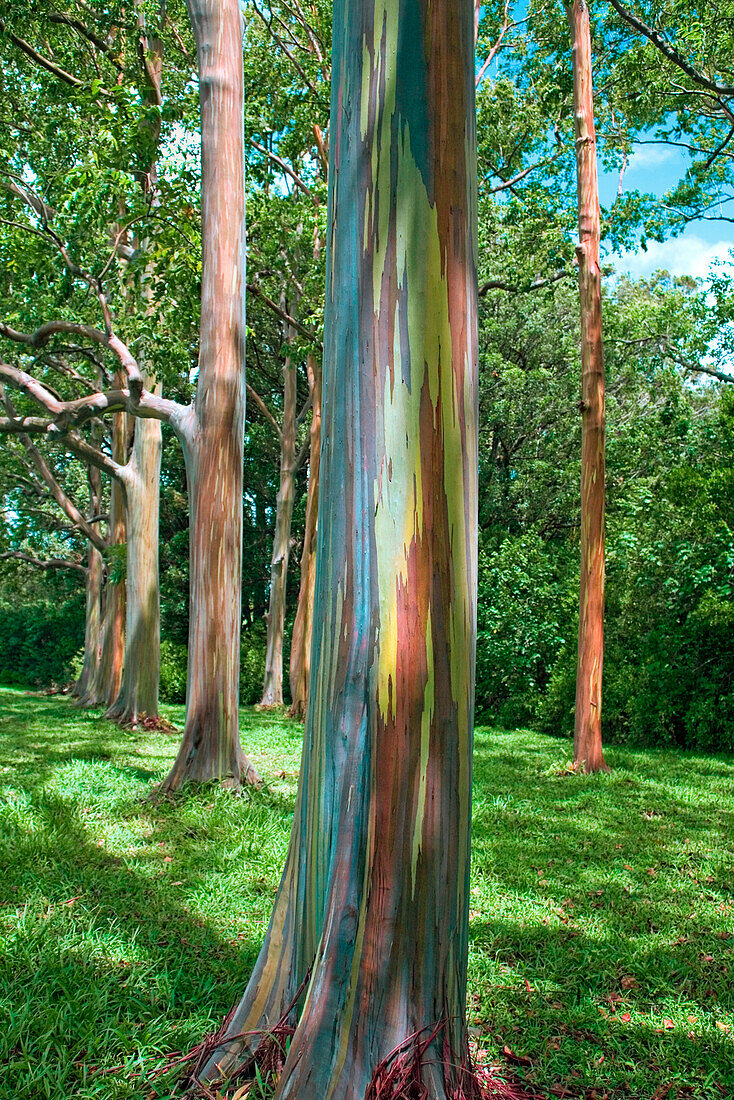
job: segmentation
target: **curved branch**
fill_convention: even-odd
[[[521,294],[533,292],[555,283],[571,275],[572,270],[565,270],[555,273],[553,276],[524,285],[518,285],[512,284],[499,280],[490,280],[484,283],[479,287],[478,292],[479,296],[485,296],[489,290],[501,290],[511,294]]]
[[[645,37],[667,58],[690,77],[695,83],[719,96],[729,96],[734,95],[734,87],[728,87],[708,78],[697,70],[669,43],[656,31],[647,25],[627,9],[617,0],[607,0],[622,19]]]
[[[38,65],[70,86],[76,88],[82,87],[84,82],[61,68],[36,50],[24,39],[16,35],[9,30],[5,21],[0,19],[0,32],[8,33],[9,40]]]
[[[38,559],[31,555],[21,551],[5,551],[0,553],[0,561],[13,559],[18,560],[44,570],[59,568],[66,568],[78,572],[85,578],[88,572],[86,567],[80,563],[71,561],[61,558]]]
[[[282,431],[274,416],[261,397],[254,389],[248,381],[246,385],[247,392],[263,416],[273,429],[279,441],[282,440]]]
[[[66,321],[59,320],[47,322],[30,334],[20,332],[0,322],[0,335],[21,344],[36,348],[45,346],[51,337],[57,333],[70,334],[84,337],[101,346],[107,347],[117,358],[128,377],[130,390],[133,400],[137,400],[143,392],[143,378],[137,363],[127,346],[113,333],[108,333],[92,326]]]
[[[304,336],[309,340],[315,343],[320,347],[322,346],[315,332],[302,325],[299,321],[283,310],[259,288],[256,284],[248,283],[246,287],[247,291],[254,294],[262,300],[264,304],[282,320]]]

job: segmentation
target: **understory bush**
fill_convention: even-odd
[[[265,660],[265,631],[259,627],[252,627],[242,632],[240,655],[240,702],[245,705],[253,705],[260,701],[262,696]],[[167,703],[184,703],[186,698],[187,668],[187,646],[167,639],[161,641],[160,699]]]
[[[84,636],[84,598],[76,598],[57,605],[47,602],[15,606],[0,603],[0,683],[35,688],[66,685],[74,678],[74,660]]]
[[[161,701],[168,703],[184,703],[186,698],[187,672],[187,649],[185,645],[164,638],[161,642],[160,651],[160,687],[159,692]]]

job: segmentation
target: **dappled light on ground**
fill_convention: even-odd
[[[239,994],[267,926],[288,839],[300,756],[302,727],[276,713],[242,713],[243,739],[265,781],[264,789],[237,797],[208,787],[156,803],[147,797],[170,764],[178,739],[157,731],[123,731],[67,700],[2,691],[0,695],[0,1002],[2,1008],[0,1100],[170,1097],[175,1076],[150,1077],[176,1051],[187,1050],[218,1025]],[[476,739],[469,1011],[473,1046],[493,1074],[541,1096],[647,1100],[668,1083],[667,1098],[734,1096],[734,761],[725,758],[611,749],[612,775],[587,777],[569,774],[570,744],[525,732],[479,731]],[[181,708],[167,708],[167,717],[182,725]]]

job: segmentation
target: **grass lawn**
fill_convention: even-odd
[[[175,754],[176,738],[146,731],[125,732],[63,699],[0,690],[0,1100],[171,1097],[174,1076],[149,1077],[172,1051],[188,1049],[214,1028],[241,993],[267,924],[286,849],[300,757],[301,729],[295,722],[246,710],[242,716],[243,742],[266,780],[264,790],[237,798],[208,787],[159,805],[143,800]],[[570,749],[565,742],[521,731],[478,730],[476,741],[469,1005],[472,1034],[482,1058],[549,1096],[645,1100],[734,1097],[734,759],[665,752],[610,750],[611,776],[581,777],[566,772]],[[181,724],[183,709],[170,707],[166,715]]]

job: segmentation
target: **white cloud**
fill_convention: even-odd
[[[636,145],[633,149],[629,158],[628,171],[653,168],[680,159],[678,150],[668,145],[646,145],[642,146]]]
[[[731,240],[722,240],[715,242],[706,241],[692,233],[679,238],[670,239],[662,243],[652,241],[648,242],[646,251],[625,252],[618,256],[610,257],[618,274],[627,272],[634,278],[648,277],[657,270],[664,269],[675,275],[682,276],[687,275],[694,278],[707,278],[711,264],[716,260],[731,261],[734,244]]]

